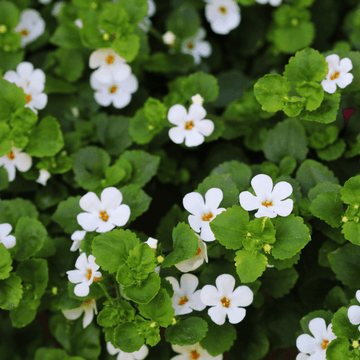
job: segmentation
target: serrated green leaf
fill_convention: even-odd
[[[140,45],[140,37],[136,34],[125,34],[119,38],[115,38],[111,45],[114,50],[122,57],[128,62],[129,62],[133,61],[136,57],[139,51]]]
[[[294,287],[297,280],[299,276],[297,272],[294,267],[290,267],[292,268],[282,270],[280,271],[275,268],[271,268],[266,270],[261,278],[262,284],[262,288],[266,293],[275,298],[279,298],[290,292],[290,290]]]
[[[293,257],[282,260],[276,259],[270,254],[267,254],[268,262],[269,264],[274,266],[279,270],[287,269],[292,267],[295,264],[297,264],[300,258],[300,256],[301,252],[298,253],[293,256]]]
[[[324,91],[322,85],[313,81],[309,82],[303,81],[305,82],[300,83],[296,88],[297,93],[301,96],[305,98],[306,98],[306,110],[311,111],[313,111],[317,109],[321,104],[323,100],[324,96]]]
[[[300,98],[296,96],[292,96],[291,98],[286,99],[285,105],[283,109],[284,113],[289,117],[294,117],[298,116],[303,109],[306,101],[304,98]]]
[[[77,221],[77,216],[82,210],[79,205],[79,203],[81,196],[75,197],[69,197],[67,200],[60,202],[55,212],[52,216],[52,220],[59,224],[63,229],[65,233],[70,234],[77,230],[80,230],[80,227]]]
[[[243,247],[247,250],[258,250],[262,249],[266,245],[275,243],[275,234],[276,232],[273,224],[269,217],[261,217],[263,218],[258,218],[251,220],[247,226],[246,231],[247,232],[246,236],[243,240]]]
[[[349,221],[345,223],[344,223],[342,227],[342,234],[344,234],[345,239],[356,245],[360,245],[360,224],[354,221]]]
[[[359,339],[360,335],[360,332],[357,325],[354,325],[350,323],[348,315],[348,308],[346,307],[341,307],[334,315],[331,321],[333,325],[332,330],[334,334],[338,337],[342,337],[350,339],[355,340]]]
[[[240,278],[242,283],[246,283],[255,281],[256,279],[260,277],[265,270],[267,264],[267,260],[266,256],[262,254],[255,251],[244,250],[240,250],[236,252],[235,262],[237,274],[238,274]]]
[[[332,161],[337,159],[341,157],[341,156],[344,152],[346,148],[346,144],[344,140],[339,138],[336,142],[323,149],[319,150],[317,150],[317,154],[320,159],[327,161]]]
[[[143,279],[147,278],[148,274],[154,271],[157,263],[156,262],[155,254],[154,250],[149,247],[148,244],[142,243],[129,251],[129,256],[126,263],[136,274],[136,279]]]
[[[353,359],[349,350],[349,342],[347,339],[341,338],[337,338],[330,342],[326,350],[326,358],[329,360],[344,360]]]
[[[138,327],[134,323],[126,322],[125,323],[118,325],[115,331],[115,342],[118,348],[125,352],[130,353],[139,350],[145,341],[144,337],[140,335],[138,331]]]
[[[14,84],[10,83],[6,80],[0,79],[0,106],[1,110],[0,117],[0,122],[10,119],[12,113],[14,113],[18,108],[23,108],[26,103],[25,94],[22,89],[18,87]]]
[[[13,268],[11,265],[12,265],[12,260],[9,252],[5,247],[5,246],[0,244],[0,280],[3,280],[9,277],[10,275],[10,273]]]
[[[31,201],[20,198],[16,198],[11,200],[2,200],[0,203],[0,223],[10,223],[14,229],[17,223],[20,217],[26,216],[31,217],[37,219],[39,215],[35,205]]]
[[[360,204],[360,175],[352,177],[350,179],[346,181],[342,189],[341,190],[341,198],[342,200],[345,204],[358,205]]]
[[[83,46],[80,36],[79,29],[75,23],[70,23],[66,22],[68,23],[63,23],[58,26],[53,34],[49,40],[49,42],[60,47],[67,49],[81,49]]]
[[[132,321],[135,317],[135,309],[131,306],[129,302],[125,300],[120,300],[115,303],[107,304],[99,313],[97,317],[97,321],[100,326],[105,327],[110,327],[115,326],[124,321]]]
[[[214,101],[217,99],[219,92],[219,88],[217,80],[213,75],[205,73],[201,71],[192,74],[182,81],[182,86],[181,91],[184,98],[185,98],[189,101],[191,97],[197,94],[200,94],[204,100],[205,103]]]
[[[311,202],[317,198],[317,196],[322,194],[326,192],[331,192],[335,193],[340,194],[340,190],[343,188],[340,185],[327,181],[323,182],[319,182],[316,186],[309,190],[308,197]]]
[[[18,276],[13,273],[6,279],[0,281],[0,308],[7,310],[11,310],[15,308],[19,305],[20,299],[22,298],[23,292],[21,280]]]

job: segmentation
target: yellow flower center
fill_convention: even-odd
[[[200,355],[197,350],[193,350],[190,352],[190,356],[192,360],[195,360],[199,358],[200,356]]]
[[[178,303],[180,306],[184,305],[187,301],[188,303],[188,298],[185,296],[181,298],[180,299]]]
[[[221,6],[220,5],[219,10],[222,14],[226,14],[227,12],[227,10],[225,6]]]
[[[195,257],[200,255],[200,254],[202,251],[200,247],[198,247],[198,250],[196,254],[195,253]]]
[[[273,206],[273,202],[272,201],[268,201],[266,200],[262,202],[261,205],[264,205],[262,206],[268,207]]]
[[[192,43],[188,43],[188,47],[191,51],[194,47],[194,44]]]
[[[113,94],[114,93],[117,91],[117,86],[113,85],[115,86],[110,87],[109,92]]]
[[[32,101],[32,97],[29,93],[28,96],[27,94],[25,98],[27,103],[31,102]]]
[[[323,348],[325,350],[327,347],[329,343],[329,340],[323,340],[322,346],[322,350]]]
[[[335,72],[334,74],[330,76],[330,80],[334,80],[338,78],[340,74],[339,72]]]
[[[210,211],[210,213],[204,215],[202,218],[203,221],[210,221],[213,217],[213,215]]]
[[[225,297],[224,296],[221,300],[222,305],[227,308],[229,308],[230,304],[230,300]]]
[[[92,276],[92,270],[90,269],[87,270],[87,275],[86,276],[88,280],[90,280]]]
[[[20,31],[20,34],[23,36],[28,36],[29,34],[28,30],[24,29]]]
[[[12,150],[7,156],[10,160],[12,160],[16,157],[15,156],[13,152]]]
[[[194,125],[193,121],[188,121],[187,123],[186,121],[185,128],[187,130],[191,130],[194,126]]]
[[[108,221],[109,217],[109,216],[106,211],[100,211],[100,219],[106,222]]]
[[[110,65],[114,63],[115,57],[112,55],[108,55],[106,58],[106,63]]]

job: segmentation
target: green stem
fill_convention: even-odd
[[[211,114],[207,114],[206,117],[207,118],[211,120],[213,119],[214,120],[229,121],[238,122],[242,122],[243,120],[236,118],[228,117],[224,117],[218,116]]]
[[[114,280],[115,285],[115,289],[116,293],[118,299],[121,299],[121,297],[119,289],[119,284],[115,281]]]
[[[109,294],[106,289],[106,288],[101,282],[97,282],[97,283],[102,289],[106,297],[110,302],[114,303],[113,300],[113,299]]]

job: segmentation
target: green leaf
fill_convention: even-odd
[[[332,269],[336,276],[343,284],[348,286],[354,289],[360,288],[360,280],[359,276],[360,268],[360,264],[358,260],[360,256],[360,248],[359,246],[348,243],[327,255]]]
[[[22,89],[18,87],[14,84],[0,78],[0,106],[1,110],[0,115],[0,121],[7,121],[16,110],[20,108],[23,108],[26,103],[25,94]]]
[[[146,279],[149,274],[154,271],[157,264],[154,250],[149,247],[147,243],[141,243],[134,248],[129,251],[129,256],[126,262],[127,265],[134,271],[136,279]]]
[[[211,356],[215,357],[222,354],[226,351],[230,350],[235,341],[237,336],[235,327],[231,324],[227,322],[220,326],[215,324],[211,321],[208,325],[209,325],[207,334],[206,334],[205,338],[200,341],[200,345],[205,349],[206,349]]]
[[[205,103],[214,101],[217,99],[219,92],[219,88],[217,80],[213,75],[205,73],[201,71],[192,74],[185,78],[182,83],[182,87],[181,91],[184,98],[185,98],[189,101],[191,97],[197,94],[200,94],[204,100]]]
[[[71,234],[75,231],[81,229],[77,221],[77,215],[82,212],[82,210],[79,205],[79,203],[81,196],[76,197],[69,197],[67,200],[60,202],[55,212],[52,216],[52,220],[59,224],[63,229],[66,234]]]
[[[327,325],[328,324],[330,323],[332,318],[333,318],[333,313],[330,311],[321,310],[317,310],[311,312],[305,316],[301,318],[300,323],[303,332],[312,336],[314,335],[310,332],[309,326],[309,322],[315,318],[319,317],[324,319]]]
[[[63,148],[64,144],[63,136],[60,127],[60,125],[54,117],[50,116],[45,116],[38,125],[32,132],[30,135],[28,144],[26,147],[26,152],[31,156],[42,157],[47,156],[51,156],[55,155]]]
[[[40,299],[34,299],[32,292],[24,286],[24,292],[22,297],[18,306],[10,312],[10,317],[13,327],[22,328],[29,324],[36,318],[37,310],[40,305]]]
[[[343,338],[339,338],[332,340],[329,344],[326,350],[326,359],[331,360],[341,360],[356,359],[348,356],[352,355],[351,354],[349,350],[349,345],[350,345],[348,340]]]
[[[9,138],[10,134],[10,128],[6,123],[0,122],[0,129],[1,133],[0,142],[0,156],[11,153],[10,152],[12,147],[11,142]]]
[[[143,66],[146,71],[153,72],[167,73],[174,72],[179,72],[184,73],[188,72],[190,68],[192,68],[194,64],[194,60],[192,55],[186,54],[167,54],[163,52],[154,52],[143,65]]]
[[[201,318],[197,317],[192,317],[187,319],[178,321],[176,324],[166,329],[165,332],[166,341],[171,343],[172,345],[176,345],[183,346],[192,345],[199,342],[204,338],[206,334],[208,329],[208,325],[206,321]]]
[[[200,18],[198,12],[190,5],[184,2],[180,7],[176,7],[171,14],[167,18],[166,25],[166,29],[174,33],[178,37],[182,39],[190,38],[195,35],[200,26]]]
[[[268,74],[263,77],[257,81],[257,82],[254,86],[254,91],[257,101],[262,105],[262,109],[271,112],[276,112],[283,109],[286,96],[290,89],[290,84],[287,79],[279,75]]]
[[[340,194],[340,190],[343,188],[340,185],[327,181],[323,182],[319,182],[316,186],[309,190],[308,197],[311,202],[315,200],[316,199],[318,195],[324,194],[326,192],[331,192],[335,193]]]
[[[305,98],[306,98],[306,110],[311,111],[313,111],[317,109],[321,104],[323,100],[324,96],[324,91],[322,85],[313,81],[312,82],[308,82],[304,81],[304,82],[300,83],[296,88],[297,93],[301,96]]]
[[[264,154],[267,159],[274,162],[278,162],[286,156],[291,156],[300,162],[304,160],[308,152],[306,135],[303,127],[300,122],[294,119],[288,119],[279,123],[271,130],[269,132],[264,144]]]
[[[99,313],[97,317],[97,321],[100,326],[105,327],[112,327],[117,325],[121,322],[126,321],[130,321],[134,320],[135,316],[135,309],[131,306],[129,302],[125,300],[118,300],[115,304],[113,303],[107,302],[104,307]]]
[[[289,293],[292,288],[294,287],[299,276],[297,272],[294,267],[290,267],[292,268],[282,270],[280,271],[275,268],[270,268],[265,271],[261,279],[262,283],[262,288],[266,293],[275,298],[279,298],[284,296],[284,295]]]
[[[294,215],[290,215],[286,217],[278,217],[275,224],[276,234],[276,241],[273,245],[271,252],[275,259],[283,260],[289,258],[293,256],[306,246],[305,245],[311,240],[309,232],[309,228],[304,224],[303,218],[299,217],[295,217]]]
[[[62,93],[64,94],[73,93],[77,90],[75,86],[71,85],[64,81],[56,78],[50,75],[46,74],[46,79],[45,88],[44,92],[47,94],[57,94]]]
[[[18,9],[16,5],[13,3],[9,1],[1,1],[0,4],[0,24],[5,25],[9,30],[16,27],[17,26],[19,22],[19,18],[20,14]]]
[[[334,315],[331,321],[333,325],[332,330],[334,334],[338,337],[342,337],[350,339],[355,340],[359,339],[360,335],[360,332],[357,325],[354,325],[350,323],[348,315],[348,308],[346,307],[341,307]]]
[[[0,49],[0,68],[5,72],[14,69],[16,64],[18,64],[23,61],[25,53],[24,51],[13,52],[9,52],[1,51]]]
[[[73,49],[69,49],[61,47],[55,52],[55,56],[57,60],[57,64],[54,68],[54,73],[60,77],[65,79],[71,83],[77,81],[82,75],[85,67],[83,57],[80,51]]]
[[[291,156],[286,156],[280,161],[279,166],[280,172],[281,174],[286,176],[290,176],[296,168],[297,166],[296,160]]]
[[[300,184],[304,195],[307,195],[312,188],[319,183],[328,181],[337,185],[339,182],[332,171],[331,171],[324,165],[312,159],[308,159],[303,162],[298,169],[296,173],[296,179]]]
[[[131,23],[136,24],[140,21],[144,19],[143,18],[147,16],[148,9],[148,5],[146,0],[134,0],[130,2],[129,2],[125,0],[119,0],[119,5],[124,8],[129,16],[130,20]]]
[[[190,227],[190,226],[184,223],[179,223],[173,230],[172,234],[173,242],[173,246],[174,250],[169,254],[166,257],[162,264],[164,268],[172,266],[179,263],[192,257],[197,253],[198,247],[198,239],[194,232]]]
[[[242,241],[246,234],[246,228],[249,222],[249,213],[239,206],[235,205],[231,208],[229,208],[224,212],[216,216],[216,217],[210,224],[211,229],[214,234],[216,239],[224,246],[228,249],[236,250],[240,249],[242,245]]]
[[[296,96],[289,97],[291,98],[286,99],[285,105],[283,109],[284,113],[289,117],[294,117],[298,116],[303,109],[304,108],[304,104],[306,100],[302,98],[300,98]]]
[[[47,234],[46,228],[42,224],[41,222],[35,219],[25,216],[26,217],[21,217],[17,223],[15,231],[16,243],[14,258],[19,261],[26,260],[32,256],[41,249],[45,241]]]
[[[13,273],[6,279],[0,281],[0,308],[7,310],[12,310],[18,306],[23,294],[22,286],[20,277],[19,277]]]
[[[345,204],[358,205],[360,204],[360,175],[352,177],[350,179],[346,181],[342,189],[341,190],[341,198],[342,200]]]
[[[132,139],[138,144],[146,144],[150,142],[156,134],[162,131],[163,126],[155,126],[151,124],[145,114],[144,109],[139,109],[131,120],[129,129],[129,133]]]
[[[158,293],[154,299],[147,304],[140,304],[139,307],[140,314],[145,317],[150,319],[158,324],[163,327],[166,327],[172,324],[174,316],[174,310],[172,306],[172,301],[166,290],[162,288]]]
[[[320,159],[327,161],[332,161],[337,159],[341,157],[344,152],[346,148],[346,144],[344,140],[339,138],[336,142],[330,145],[326,148],[319,150],[317,150],[317,154]]]
[[[148,278],[142,281],[140,285],[135,284],[131,286],[124,288],[122,292],[126,296],[131,300],[137,303],[142,304],[147,304],[156,296],[160,289],[161,280],[158,274],[153,273],[148,276]]]
[[[254,281],[262,275],[266,268],[267,263],[267,259],[265,255],[258,253],[254,251],[244,250],[240,250],[236,252],[235,262],[237,274],[238,274],[240,278],[242,283],[246,283]]]
[[[2,280],[7,279],[10,275],[10,273],[13,268],[11,265],[12,265],[12,260],[9,252],[5,247],[5,246],[0,244],[0,280]]]
[[[345,239],[356,245],[360,245],[360,224],[354,221],[349,221],[345,223],[344,223],[342,227],[342,234],[344,234]]]
[[[140,37],[136,34],[125,34],[119,38],[115,38],[111,45],[114,50],[122,57],[128,62],[130,62],[134,60],[137,55],[139,51],[140,45]]]
[[[99,235],[94,238],[92,245],[93,254],[96,258],[96,262],[102,269],[111,273],[116,272],[121,265],[125,262],[129,255],[129,251],[141,242],[132,231],[128,230],[116,229],[110,232]]]
[[[115,342],[118,348],[125,352],[130,353],[134,352],[139,350],[144,343],[145,340],[143,336],[139,335],[138,328],[134,323],[126,322],[125,323],[118,325],[115,331]]]
[[[316,197],[311,204],[309,209],[312,214],[324,221],[328,224],[334,228],[339,227],[342,223],[341,219],[344,213],[343,204],[339,195],[341,194],[327,191],[321,194]]]
[[[105,176],[105,172],[110,163],[110,158],[106,151],[96,147],[92,146],[80,149],[74,156],[73,167],[76,182],[83,188],[87,190],[94,190],[100,185],[101,181]]]
[[[83,44],[82,44],[80,36],[79,29],[74,23],[68,22],[67,23],[63,23],[58,26],[53,34],[49,40],[49,42],[62,48],[69,49],[79,49],[83,48]]]
[[[21,108],[15,111],[11,116],[10,123],[10,125],[14,128],[18,128],[23,132],[24,132],[30,129],[35,125],[38,120],[38,117],[31,109],[27,108]]]
[[[258,250],[262,249],[266,245],[275,243],[275,232],[273,223],[269,217],[261,217],[263,218],[258,218],[251,220],[247,226],[246,231],[246,236],[243,240],[242,245],[247,250]]]
[[[309,48],[305,49],[297,52],[294,57],[290,58],[288,65],[285,66],[285,70],[283,75],[294,85],[296,86],[300,83],[307,82],[321,82],[326,76],[328,72],[328,65],[324,57],[316,50]]]
[[[74,358],[75,357],[68,357],[65,350],[61,349],[49,348],[42,347],[42,348],[37,349],[35,355],[34,360],[75,360]],[[79,360],[84,358],[79,358],[75,359]]]
[[[159,325],[155,324],[149,320],[145,320],[145,319],[138,315],[135,320],[135,324],[138,326],[138,330],[140,334],[146,338],[146,344],[153,346],[157,345],[160,341],[161,339],[160,334],[160,330]]]

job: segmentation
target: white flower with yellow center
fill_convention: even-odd
[[[130,206],[121,203],[123,199],[121,192],[116,187],[108,187],[103,190],[101,194],[101,199],[93,192],[89,192],[80,199],[79,204],[82,209],[86,211],[85,213],[81,213],[77,215],[77,221],[82,228],[87,231],[95,231],[101,233],[107,232],[111,230],[116,226],[122,226],[126,224],[130,217]]]
[[[102,106],[108,106],[112,103],[115,108],[123,108],[129,104],[131,100],[133,93],[137,91],[138,87],[138,82],[136,77],[131,73],[126,79],[119,81],[112,77],[110,82],[105,76],[104,78],[99,76],[99,69],[91,74],[90,79],[90,83],[91,87],[95,90],[94,97],[97,103]]]
[[[175,311],[175,315],[181,315],[190,313],[194,310],[201,311],[206,307],[200,299],[200,294],[201,290],[195,291],[199,283],[198,279],[195,275],[189,274],[185,274],[181,276],[180,283],[180,287],[177,280],[173,277],[165,277],[172,285],[174,292],[172,299],[172,304]]]
[[[29,43],[33,42],[35,40],[43,34],[45,30],[45,22],[41,16],[39,12],[33,9],[25,9],[20,15],[20,21],[18,25],[14,29],[14,31],[22,35],[21,42],[21,47],[25,47]]]
[[[203,360],[220,360],[224,359],[222,354],[218,355],[215,357],[211,356],[206,350],[201,347],[199,343],[194,344],[186,346],[172,345],[172,350],[182,355],[177,355],[171,358],[170,360],[198,360],[196,359]]]
[[[7,223],[3,223],[5,224],[0,224],[0,245],[1,243],[8,249],[14,247],[16,244],[16,240],[15,236],[11,235],[9,235],[12,230],[12,226],[9,224]]]
[[[216,278],[216,287],[212,285],[206,285],[202,288],[200,296],[202,302],[206,305],[212,306],[208,311],[208,313],[214,323],[218,325],[224,324],[226,316],[228,316],[229,322],[233,324],[241,322],[245,318],[246,310],[242,308],[248,306],[253,302],[253,293],[249,287],[244,285],[237,287],[234,291],[235,283],[235,278],[228,274],[222,274]]]
[[[116,355],[117,353],[117,360],[141,360],[145,358],[148,354],[149,351],[147,346],[145,344],[137,351],[131,353],[127,353],[121,350],[114,347],[111,343],[112,342],[107,342],[106,346],[108,351],[110,355]]]
[[[202,265],[204,261],[208,262],[208,260],[206,244],[197,234],[195,234],[198,238],[198,250],[196,254],[191,258],[183,261],[175,265],[176,268],[182,272],[189,272],[194,270],[198,268]]]
[[[309,323],[309,329],[314,337],[307,334],[303,334],[298,337],[296,341],[296,345],[300,352],[304,354],[310,354],[308,360],[326,360],[326,350],[330,342],[336,338],[336,335],[332,331],[332,324],[329,324],[326,328],[326,321],[322,318],[313,318]]]
[[[358,325],[360,324],[360,306],[356,305],[351,305],[353,306],[350,306],[347,313],[350,323],[354,325]],[[356,298],[360,303],[360,290],[357,290],[356,294]],[[360,330],[360,326],[359,325],[359,330]]]
[[[292,194],[293,189],[291,185],[284,181],[279,182],[273,188],[273,182],[270,176],[264,174],[260,174],[251,179],[251,184],[256,195],[256,197],[248,191],[241,192],[239,198],[241,206],[247,211],[258,209],[257,213],[255,213],[255,218],[268,217],[273,218],[279,215],[284,217],[289,215],[293,208],[293,199],[285,199]]]
[[[233,0],[206,0],[205,13],[205,17],[210,23],[211,28],[215,33],[225,35],[223,34],[228,34],[231,30],[235,29],[239,24],[241,19],[240,12],[240,8],[238,4]]]
[[[164,43],[170,46],[174,46],[175,45],[175,41],[176,37],[174,33],[170,31],[165,32],[162,37]]]
[[[77,284],[74,289],[75,296],[82,297],[89,295],[89,288],[93,281],[97,281],[101,280],[101,273],[97,270],[101,267],[95,263],[95,257],[91,254],[87,259],[86,253],[82,253],[77,259],[75,265],[78,270],[73,270],[67,271],[68,278],[71,283]]]
[[[273,6],[279,6],[281,4],[282,0],[255,0],[257,3],[262,4],[266,4],[268,3]]]
[[[172,141],[177,144],[181,144],[185,141],[185,145],[189,147],[197,146],[203,143],[205,139],[205,136],[211,135],[214,129],[214,124],[211,120],[205,119],[206,111],[201,105],[193,104],[190,106],[188,114],[184,106],[177,104],[170,108],[167,116],[170,123],[171,123],[177,126],[169,129],[169,136]]]
[[[74,252],[75,251],[79,249],[81,242],[84,238],[86,234],[86,231],[82,231],[78,230],[71,235],[71,240],[73,240],[73,243],[70,249],[70,251]]]
[[[194,57],[194,61],[197,66],[201,61],[201,57],[210,57],[212,50],[212,48],[209,42],[202,40],[206,37],[206,32],[204,28],[199,28],[199,29],[195,36],[192,37],[183,41],[181,51],[185,54],[189,54]]]
[[[45,73],[40,69],[34,69],[33,65],[29,62],[23,62],[17,65],[16,71],[11,70],[6,72],[3,77],[7,81],[16,85],[22,88],[26,96],[26,102],[25,107],[29,108],[37,114],[37,110],[41,110],[45,108],[48,99],[46,94],[43,93],[45,86]]]
[[[39,176],[37,180],[34,180],[38,183],[44,186],[46,186],[48,180],[51,176],[50,172],[44,169],[41,169],[39,173]]]
[[[215,237],[213,233],[210,228],[210,222],[215,219],[217,215],[226,210],[225,208],[218,208],[223,198],[223,193],[221,189],[217,188],[211,188],[206,192],[205,197],[205,202],[201,194],[194,192],[187,194],[183,199],[183,205],[186,210],[192,214],[188,216],[188,220],[191,228],[196,232],[200,232],[200,228],[201,230],[200,237],[205,241],[214,241]]]
[[[325,79],[321,82],[322,88],[323,86],[324,91],[330,93],[330,94],[335,93],[336,89],[336,85],[343,89],[353,81],[354,75],[348,72],[353,68],[352,61],[348,58],[344,58],[340,60],[340,58],[337,54],[333,54],[326,57],[326,61],[328,64],[328,73]]]
[[[98,311],[97,313],[96,300],[94,299],[86,299],[79,308],[72,309],[68,310],[62,310],[63,315],[69,320],[75,320],[79,318],[82,314],[84,311],[83,324],[83,328],[86,328],[92,321],[94,316],[94,312],[97,316]]]
[[[21,172],[25,172],[29,170],[32,164],[32,160],[30,156],[26,153],[22,153],[20,149],[13,147],[9,154],[3,155],[0,159],[0,167],[4,165],[4,167],[8,173],[8,179],[11,183],[15,178],[16,168]]]

